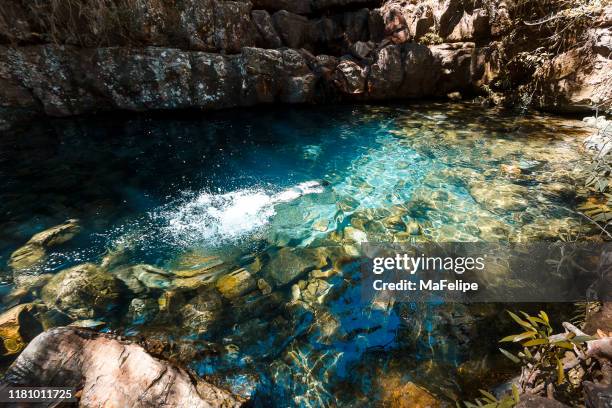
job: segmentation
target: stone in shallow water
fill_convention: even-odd
[[[299,282],[306,282],[303,284],[304,288],[301,292],[301,297],[303,301],[310,304],[315,303],[321,303],[326,294],[330,291],[331,285],[326,281],[322,279],[312,279],[308,281],[301,281]]]
[[[320,269],[327,265],[327,252],[325,248],[290,248],[286,247],[280,249],[272,256],[270,260],[262,269],[262,274],[266,277],[270,277],[275,284],[280,285],[286,284],[303,274],[314,269]]]
[[[524,210],[528,205],[526,198],[528,191],[526,187],[515,184],[500,184],[482,181],[474,181],[469,184],[469,190],[474,200],[489,210],[494,212],[517,211]]]
[[[63,223],[36,234],[28,241],[28,243],[42,246],[47,248],[61,244],[71,239],[80,232],[80,227],[78,224],[78,220],[70,219]]]
[[[379,385],[382,389],[382,405],[397,408],[437,408],[442,406],[439,400],[430,393],[424,388],[410,381],[403,383],[400,375],[390,375],[379,379]]]
[[[131,267],[132,274],[147,288],[153,290],[164,290],[169,288],[172,286],[172,282],[170,278],[171,274],[165,270],[149,265],[142,264]]]
[[[200,294],[194,298],[187,304],[182,307],[180,311],[183,326],[187,327],[196,332],[203,332],[207,330],[211,323],[213,323],[218,317],[221,312],[222,306],[222,301],[219,295],[212,290],[210,290]]]
[[[158,311],[158,303],[155,299],[149,298],[144,299],[136,298],[131,301],[128,312],[128,316],[131,317],[132,321],[140,324],[145,323],[150,321],[154,318]]]
[[[9,265],[15,272],[26,271],[40,265],[46,258],[46,249],[66,242],[74,237],[80,230],[77,220],[71,219],[62,224],[58,225],[36,234],[22,247],[13,252],[9,260]]]
[[[0,344],[0,355],[4,356],[17,354],[37,335],[44,330],[40,321],[40,312],[45,310],[44,306],[30,303],[16,306],[6,311],[0,315],[0,337],[2,341]]]
[[[38,245],[32,244],[27,244],[12,253],[9,262],[9,266],[15,271],[20,271],[29,269],[39,265],[46,259],[46,252],[44,248]]]
[[[78,318],[92,318],[106,314],[118,304],[120,289],[116,278],[108,272],[88,263],[75,266],[57,273],[41,290],[41,298],[47,305],[56,307],[60,310]]]
[[[245,269],[241,268],[220,277],[216,283],[216,287],[223,296],[229,299],[233,299],[241,296],[255,289],[256,283],[250,273]]]

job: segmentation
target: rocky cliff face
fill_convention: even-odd
[[[24,0],[7,0],[0,13],[0,105],[5,118],[22,113],[42,112],[48,115],[63,116],[113,109],[139,110],[190,108],[209,109],[277,102],[304,103],[344,100],[378,100],[483,94],[497,102],[513,102],[529,93],[532,104],[548,110],[582,111],[610,105],[611,39],[612,7],[589,10],[596,23],[579,33],[586,45],[556,54],[536,48],[543,44],[540,22],[528,27],[519,17],[534,14],[502,1],[428,0],[401,1],[395,0],[259,0],[247,1],[201,0],[157,0],[96,2],[92,0],[47,0],[33,4]]]

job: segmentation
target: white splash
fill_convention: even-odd
[[[167,234],[178,243],[189,244],[196,242],[205,242],[212,244],[236,240],[260,230],[267,225],[270,219],[275,213],[275,204],[292,201],[306,194],[320,193],[325,190],[319,181],[307,181],[285,190],[278,192],[268,192],[262,189],[245,189],[222,194],[214,194],[207,192],[203,192],[191,197],[187,200],[151,215],[155,219],[161,220],[163,225],[163,232]]]

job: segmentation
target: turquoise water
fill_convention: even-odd
[[[580,230],[580,221],[571,211],[575,206],[575,166],[584,134],[578,121],[542,116],[513,116],[471,105],[424,104],[403,106],[353,106],[235,111],[201,114],[98,117],[50,121],[9,133],[0,143],[0,213],[7,215],[0,222],[0,261],[4,294],[16,289],[22,276],[7,265],[10,254],[36,233],[71,218],[78,218],[83,231],[69,242],[50,249],[45,262],[24,272],[27,276],[55,272],[87,261],[118,277],[125,268],[146,264],[162,270],[165,274],[137,276],[147,288],[146,294],[122,293],[120,302],[104,314],[93,316],[98,328],[170,342],[172,358],[189,365],[199,374],[253,400],[260,406],[353,406],[386,399],[391,386],[411,381],[424,386],[441,399],[456,399],[469,393],[474,382],[500,382],[505,368],[496,358],[494,339],[502,329],[495,306],[376,304],[360,299],[359,246],[360,242],[482,241],[523,241],[549,239]],[[252,282],[240,296],[224,296],[218,279],[239,268],[245,268]],[[211,263],[220,264],[205,285],[179,280]],[[21,302],[36,300],[39,295],[34,289]],[[70,320],[79,320],[68,310],[61,311]],[[255,283],[262,278],[270,289]]]

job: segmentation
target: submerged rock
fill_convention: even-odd
[[[37,335],[43,331],[43,327],[40,320],[40,313],[45,310],[44,306],[36,304],[29,303],[19,305],[12,308],[0,315],[0,337],[2,341],[0,344],[0,355],[4,356],[17,354]]]
[[[401,383],[401,378],[393,376],[393,377],[381,379],[382,395],[382,400],[383,406],[387,406],[395,408],[435,408],[442,407],[441,402],[424,388],[414,383],[409,381],[405,383]]]
[[[106,314],[118,304],[120,290],[117,279],[112,275],[93,264],[82,264],[62,271],[55,275],[43,288],[41,292],[41,299],[50,306],[54,306],[70,315],[79,318],[92,318]]]
[[[216,287],[223,296],[229,299],[233,299],[241,296],[255,289],[256,283],[250,273],[245,269],[241,268],[222,276],[216,283]]]
[[[4,383],[10,386],[48,387],[53,386],[72,387],[80,391],[79,406],[88,406],[155,407],[159,406],[220,407],[239,407],[243,401],[227,392],[191,375],[186,371],[149,355],[141,346],[117,339],[112,336],[82,329],[65,327],[52,329],[36,337],[9,368],[4,378]]]
[[[470,193],[474,199],[476,201],[487,209],[494,212],[517,211],[523,210],[528,207],[528,202],[525,197],[528,191],[526,187],[515,184],[497,184],[493,185],[490,183],[482,181],[474,181],[469,184],[469,189]]]
[[[78,224],[78,220],[70,219],[63,223],[36,234],[22,247],[12,253],[9,260],[9,265],[15,273],[25,271],[42,263],[46,257],[46,249],[66,242],[74,237],[81,230]],[[19,275],[15,276],[18,280]]]
[[[222,308],[222,301],[220,295],[213,290],[210,290],[198,295],[180,309],[180,313],[183,326],[187,327],[196,332],[205,332],[209,327],[220,315]]]
[[[269,277],[278,285],[283,285],[288,283],[303,274],[311,270],[317,269],[321,269],[328,264],[326,248],[286,248],[279,249],[262,269],[262,273],[265,277]]]

